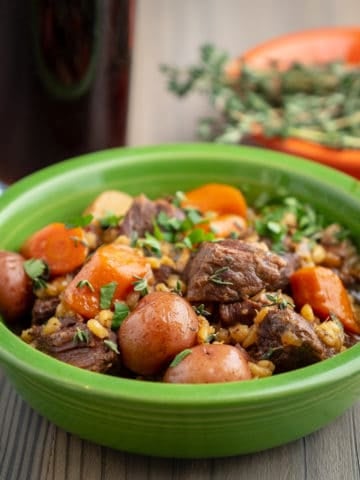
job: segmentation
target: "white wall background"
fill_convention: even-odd
[[[197,118],[202,116],[207,109],[206,100],[195,96],[182,101],[167,92],[164,77],[159,70],[159,65],[164,63],[182,65],[187,65],[196,61],[200,44],[210,42],[226,50],[232,55],[237,56],[249,48],[272,37],[297,30],[329,26],[360,25],[360,0],[136,0],[137,2],[128,134],[128,144],[133,145],[142,145],[166,142],[189,141],[194,139]]]

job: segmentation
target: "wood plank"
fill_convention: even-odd
[[[360,479],[359,436],[360,402],[330,425],[307,437],[283,446],[253,454],[220,459],[170,459],[154,458],[122,452],[99,446],[71,435],[56,427],[32,410],[17,394],[0,368],[0,480],[7,480],[98,480],[124,480],[128,479],[167,480],[232,480],[243,478],[249,480],[272,479],[275,471],[278,480],[338,480],[342,477],[346,480]]]

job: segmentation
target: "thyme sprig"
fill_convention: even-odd
[[[190,93],[196,92],[206,96],[215,112],[214,116],[200,120],[198,130],[201,138],[222,143],[237,143],[249,136],[260,133],[267,137],[291,137],[322,144],[334,148],[360,149],[360,67],[350,67],[341,62],[333,62],[320,65],[307,65],[295,63],[283,72],[274,61],[267,69],[255,69],[244,63],[240,67],[241,74],[232,79],[226,72],[229,59],[229,55],[212,45],[205,45],[200,48],[200,57],[197,64],[183,69],[166,65],[161,68],[166,77],[168,89],[177,96],[184,97]]]
[[[73,337],[73,341],[76,343],[83,343],[88,344],[90,339],[90,335],[89,331],[85,330],[83,330],[77,326],[76,331]]]
[[[269,306],[277,306],[280,310],[284,310],[288,308],[288,307],[294,309],[295,307],[293,303],[288,299],[280,295],[266,294],[266,298],[271,302]]]
[[[214,283],[220,285],[233,285],[233,282],[224,280],[223,275],[225,273],[229,270],[229,266],[225,266],[215,270],[213,274],[209,276],[209,280]]]

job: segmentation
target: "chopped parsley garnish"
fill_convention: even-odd
[[[82,288],[86,287],[90,289],[90,291],[94,292],[95,290],[95,289],[89,280],[83,279],[78,282],[76,286],[78,288]]]
[[[114,351],[115,353],[119,354],[119,352],[118,347],[116,343],[110,340],[106,339],[105,338],[104,343],[109,349],[110,350]]]
[[[192,245],[197,245],[200,243],[207,241],[211,241],[215,239],[215,237],[214,233],[210,232],[206,232],[203,230],[199,228],[195,228],[195,229],[191,231],[187,237],[190,241]]]
[[[164,211],[160,211],[156,219],[156,223],[161,227],[166,230],[171,230],[176,232],[181,230],[182,225],[182,221],[179,219],[175,217],[171,217],[167,215]]]
[[[191,222],[192,226],[193,226],[197,225],[201,223],[204,223],[208,220],[204,219],[204,218],[198,210],[194,208],[185,208],[184,210],[186,214],[187,219]]]
[[[75,217],[66,223],[65,226],[69,229],[77,227],[84,227],[90,224],[93,219],[94,218],[92,214],[88,214],[83,216]]]
[[[158,256],[161,256],[161,245],[158,239],[154,237],[154,236],[147,232],[145,234],[145,238],[138,239],[136,245],[140,247],[148,250]]]
[[[285,197],[279,203],[267,205],[260,210],[260,218],[255,220],[255,228],[258,234],[262,237],[270,239],[273,252],[283,253],[286,250],[285,243],[287,236],[294,242],[299,243],[302,238],[306,237],[312,240],[317,239],[323,227],[323,219],[321,215],[316,214],[313,208],[306,204],[302,204],[300,201],[293,197]],[[293,218],[293,222],[288,223],[288,217]]]
[[[165,239],[171,243],[173,237],[171,233],[169,238],[166,238],[164,234],[164,233],[160,228],[157,222],[155,220],[153,223],[153,234],[156,240],[160,241],[165,240]]]
[[[206,232],[200,228],[196,228],[193,230],[180,241],[176,243],[176,248],[187,248],[192,250],[196,247],[201,243],[206,241],[211,242],[217,240],[214,233],[210,232]]]
[[[169,366],[171,367],[175,367],[186,357],[193,352],[192,351],[191,349],[184,349],[184,350],[177,354],[172,361]]]
[[[121,324],[128,315],[130,313],[130,309],[129,308],[126,304],[119,301],[115,301],[114,304],[114,312],[111,326],[112,330],[117,330],[120,326]]]
[[[32,259],[27,260],[23,263],[23,267],[25,272],[32,281],[34,289],[36,290],[41,288],[45,288],[47,284],[46,281],[49,273],[49,269],[47,264],[43,260],[37,259],[32,258]]]
[[[155,220],[153,228],[154,230],[154,236],[159,240],[164,240],[170,243],[175,243],[179,237],[183,228],[183,220],[180,219],[174,216],[169,216],[166,212],[160,211]]]
[[[118,216],[114,214],[115,213],[108,211],[110,212],[106,212],[106,215],[100,219],[99,220],[100,226],[104,229],[105,229],[118,226],[120,221],[123,217],[124,216]]]
[[[177,191],[174,196],[172,200],[173,205],[177,207],[180,207],[182,203],[186,198],[186,195],[181,191]]]
[[[73,341],[76,343],[84,343],[88,344],[89,342],[89,332],[85,330],[83,330],[78,327],[77,326],[76,333],[74,334]]]
[[[114,281],[104,285],[100,288],[100,308],[103,309],[108,309],[110,308],[113,297],[118,284],[116,284],[118,283]]]
[[[141,293],[141,296],[146,296],[144,295],[148,294],[148,286],[146,278],[135,276],[134,278],[138,279],[137,280],[133,282],[134,290]]]
[[[160,211],[154,219],[152,233],[146,231],[144,239],[137,239],[131,243],[134,246],[139,246],[149,250],[160,256],[161,254],[160,242],[163,241],[173,244],[178,248],[187,248],[192,249],[201,242],[214,240],[215,236],[213,232],[207,232],[203,229],[197,227],[198,225],[208,223],[210,220],[203,216],[200,211],[194,208],[186,207],[182,209],[182,216],[170,216],[166,211]]]
[[[190,241],[189,237],[184,237],[182,241],[177,242],[175,245],[176,248],[180,249],[189,248],[187,249],[192,249],[193,247],[191,240]]]
[[[224,280],[221,275],[229,270],[229,268],[228,266],[224,266],[224,267],[217,269],[213,274],[209,276],[209,280],[214,283],[220,285],[233,285],[233,282]]]
[[[174,293],[178,294],[178,295],[182,296],[182,285],[180,281],[178,280],[177,279],[175,286],[171,291]]]

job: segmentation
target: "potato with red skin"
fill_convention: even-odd
[[[33,300],[32,282],[25,272],[23,265],[25,260],[23,256],[15,252],[4,251],[0,251],[0,313],[3,315],[6,322],[11,323],[17,320],[30,311]]]
[[[137,374],[144,375],[158,375],[178,353],[187,348],[191,347],[196,343],[198,327],[198,318],[190,304],[184,299],[175,293],[158,291],[150,293],[142,298],[131,314],[124,320],[119,329],[118,334],[119,345],[123,363],[128,369]]]
[[[202,344],[191,348],[189,354],[184,353],[184,357],[176,366],[169,366],[164,375],[163,382],[173,383],[204,384],[210,383],[238,381],[251,379],[251,374],[246,355],[240,350],[233,346],[225,344]]]

